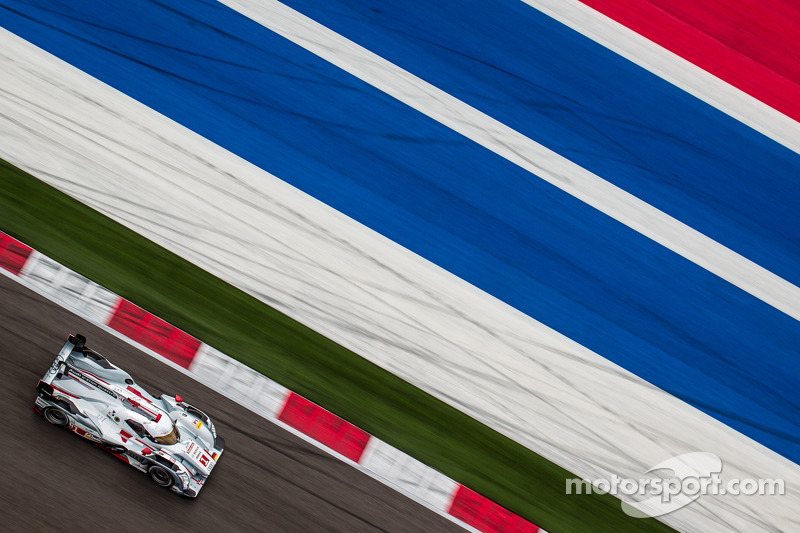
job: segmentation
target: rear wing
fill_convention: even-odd
[[[47,397],[52,397],[53,391],[52,382],[64,372],[67,366],[66,360],[72,353],[76,349],[82,349],[85,345],[86,340],[84,336],[79,334],[69,335],[66,342],[59,352],[56,358],[37,386],[37,392]]]
[[[67,360],[72,353],[77,351],[98,361],[106,361],[104,357],[86,348],[85,344],[86,340],[83,335],[78,334],[74,335],[70,335],[53,363],[37,386],[37,391],[46,395],[53,395],[53,381],[64,376],[69,376],[87,383],[92,387],[101,391],[115,398],[121,398],[118,393],[103,385],[92,375],[68,363]]]
[[[55,360],[44,376],[40,381],[51,385],[57,375],[63,373],[67,358],[70,356],[75,349],[81,350],[85,345],[86,340],[84,336],[79,334],[74,335],[70,335],[64,345],[59,352]]]

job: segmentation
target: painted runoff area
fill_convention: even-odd
[[[33,17],[12,16],[6,25],[165,114],[284,179],[402,245],[789,458],[798,458],[796,406],[788,399],[798,364],[793,356],[800,332],[800,324],[767,304],[529,174],[525,170],[476,147],[448,129],[425,118],[241,16],[216,6],[186,4],[183,14],[144,1],[124,17],[102,20],[103,9],[77,16],[36,9]],[[646,198],[651,194],[670,211],[794,280],[798,243],[786,232],[800,212],[785,193],[787,178],[798,165],[797,155],[647,73],[523,6],[524,12],[462,11],[521,34],[533,24],[550,44],[586,60],[543,92],[571,95],[616,121],[634,105],[642,121],[631,128],[603,127],[597,138],[573,139],[580,123],[562,131],[563,117],[527,117],[541,131],[552,131],[546,143],[590,147],[569,157],[601,175],[631,180],[620,184]],[[753,284],[747,289],[775,306],[764,290],[793,307],[797,288],[682,225],[668,225],[659,230],[683,247],[688,241],[703,257],[685,254],[710,271],[708,261]],[[435,81],[458,95],[457,86],[475,86],[485,102],[520,102],[527,84],[503,83],[506,93],[455,77]],[[576,82],[575,76],[602,77],[590,70],[600,64],[614,85],[601,89]],[[182,40],[173,44],[154,41],[167,25]],[[696,192],[696,174],[726,178],[701,182],[717,188]],[[759,173],[759,195],[745,194],[753,179],[751,170]],[[444,73],[439,63],[419,61],[414,66]],[[550,102],[544,108],[572,114],[567,105]],[[522,130],[501,108],[488,110]],[[529,45],[556,59],[556,52],[537,42]],[[270,86],[270,99],[249,89]],[[630,141],[652,132],[652,143]],[[674,165],[691,157],[691,171]],[[437,26],[428,32],[457,38]],[[393,127],[375,130],[378,117]],[[500,61],[492,56],[475,58],[476,63]],[[189,24],[188,13],[209,25]],[[650,184],[651,192],[636,189],[638,183]],[[637,210],[616,217],[637,219]],[[609,201],[616,196],[606,190],[599,195]],[[690,136],[679,144],[672,141],[679,134]],[[694,202],[695,213],[681,211]],[[117,27],[121,19],[132,27]]]
[[[695,450],[708,450],[723,458],[726,476],[780,478],[800,482],[795,464],[536,321],[448,273],[236,156],[7,32],[1,32],[0,61],[11,76],[1,79],[0,115],[4,117],[2,156],[92,207],[310,327],[578,475],[592,480],[612,473],[633,479],[664,458]],[[734,524],[754,530],[781,527],[795,519],[791,494],[781,498],[708,497],[664,518],[670,525],[681,530],[729,531]]]
[[[537,526],[507,510],[485,497],[412,458],[346,421],[202,342],[143,309],[70,270],[14,238],[0,232],[0,268],[49,299],[101,327],[105,326],[132,344],[181,369],[197,380],[270,421],[312,440],[321,448],[353,465],[378,480],[470,530],[491,533],[507,532],[526,533],[546,532]]]
[[[799,224],[795,200],[780,197],[791,188],[790,174],[797,168],[799,155],[786,147],[777,145],[745,124],[589,39],[567,28],[549,16],[520,2],[439,2],[433,6],[421,0],[408,0],[387,6],[376,0],[325,2],[294,0],[283,2],[308,16],[305,39],[290,25],[291,15],[282,3],[229,0],[226,4],[431,117],[435,112],[406,88],[392,90],[392,86],[402,86],[393,70],[413,76],[565,158],[795,284],[800,280],[795,268],[799,249],[785,229]],[[348,53],[365,61],[371,53],[386,62],[370,61],[371,73],[354,58],[349,61],[323,49],[347,49],[344,38],[334,47],[336,33],[366,50]],[[461,121],[473,120],[494,131],[500,127],[462,107]],[[602,202],[572,193],[617,219]],[[538,167],[530,170],[544,180],[546,164],[537,161]],[[463,133],[498,153],[502,150],[469,133]],[[756,178],[758,174],[759,195],[748,195]],[[437,120],[459,131],[459,127],[435,116]],[[536,155],[531,141],[524,153]],[[577,168],[565,174],[574,181]],[[785,252],[783,265],[776,257]],[[800,132],[795,125],[795,138],[800,140]]]

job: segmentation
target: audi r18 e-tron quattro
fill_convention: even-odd
[[[141,471],[146,472],[155,483],[185,496],[196,497],[222,454],[225,445],[208,416],[197,408],[184,402],[180,396],[162,395],[157,399],[139,386],[128,373],[111,363],[103,356],[86,347],[86,338],[78,334],[70,336],[53,363],[38,384],[35,407],[51,424],[64,427],[100,446]]]

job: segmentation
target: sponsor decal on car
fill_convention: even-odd
[[[111,390],[103,386],[96,380],[91,378],[82,372],[76,371],[68,367],[64,374],[85,382],[90,385],[98,389],[115,398],[119,398],[117,394]]]

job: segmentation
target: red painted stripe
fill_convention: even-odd
[[[197,339],[152,314],[124,299],[121,299],[108,323],[112,328],[187,369],[200,348],[201,342]]]
[[[461,520],[467,524],[485,533],[535,533],[541,530],[538,526],[515,514],[476,492],[460,484],[449,510],[449,514]]]
[[[4,233],[0,231],[0,267],[9,271],[18,276],[33,250],[32,248]]]
[[[327,446],[337,452],[357,462],[359,461],[371,436],[361,429],[295,393],[291,391],[279,416],[280,420]]]
[[[150,403],[152,403],[152,401],[145,397],[144,397],[142,393],[133,387],[128,385],[127,390],[133,393],[139,397]]]
[[[780,0],[580,0],[589,6],[796,120],[800,118],[800,2]]]

